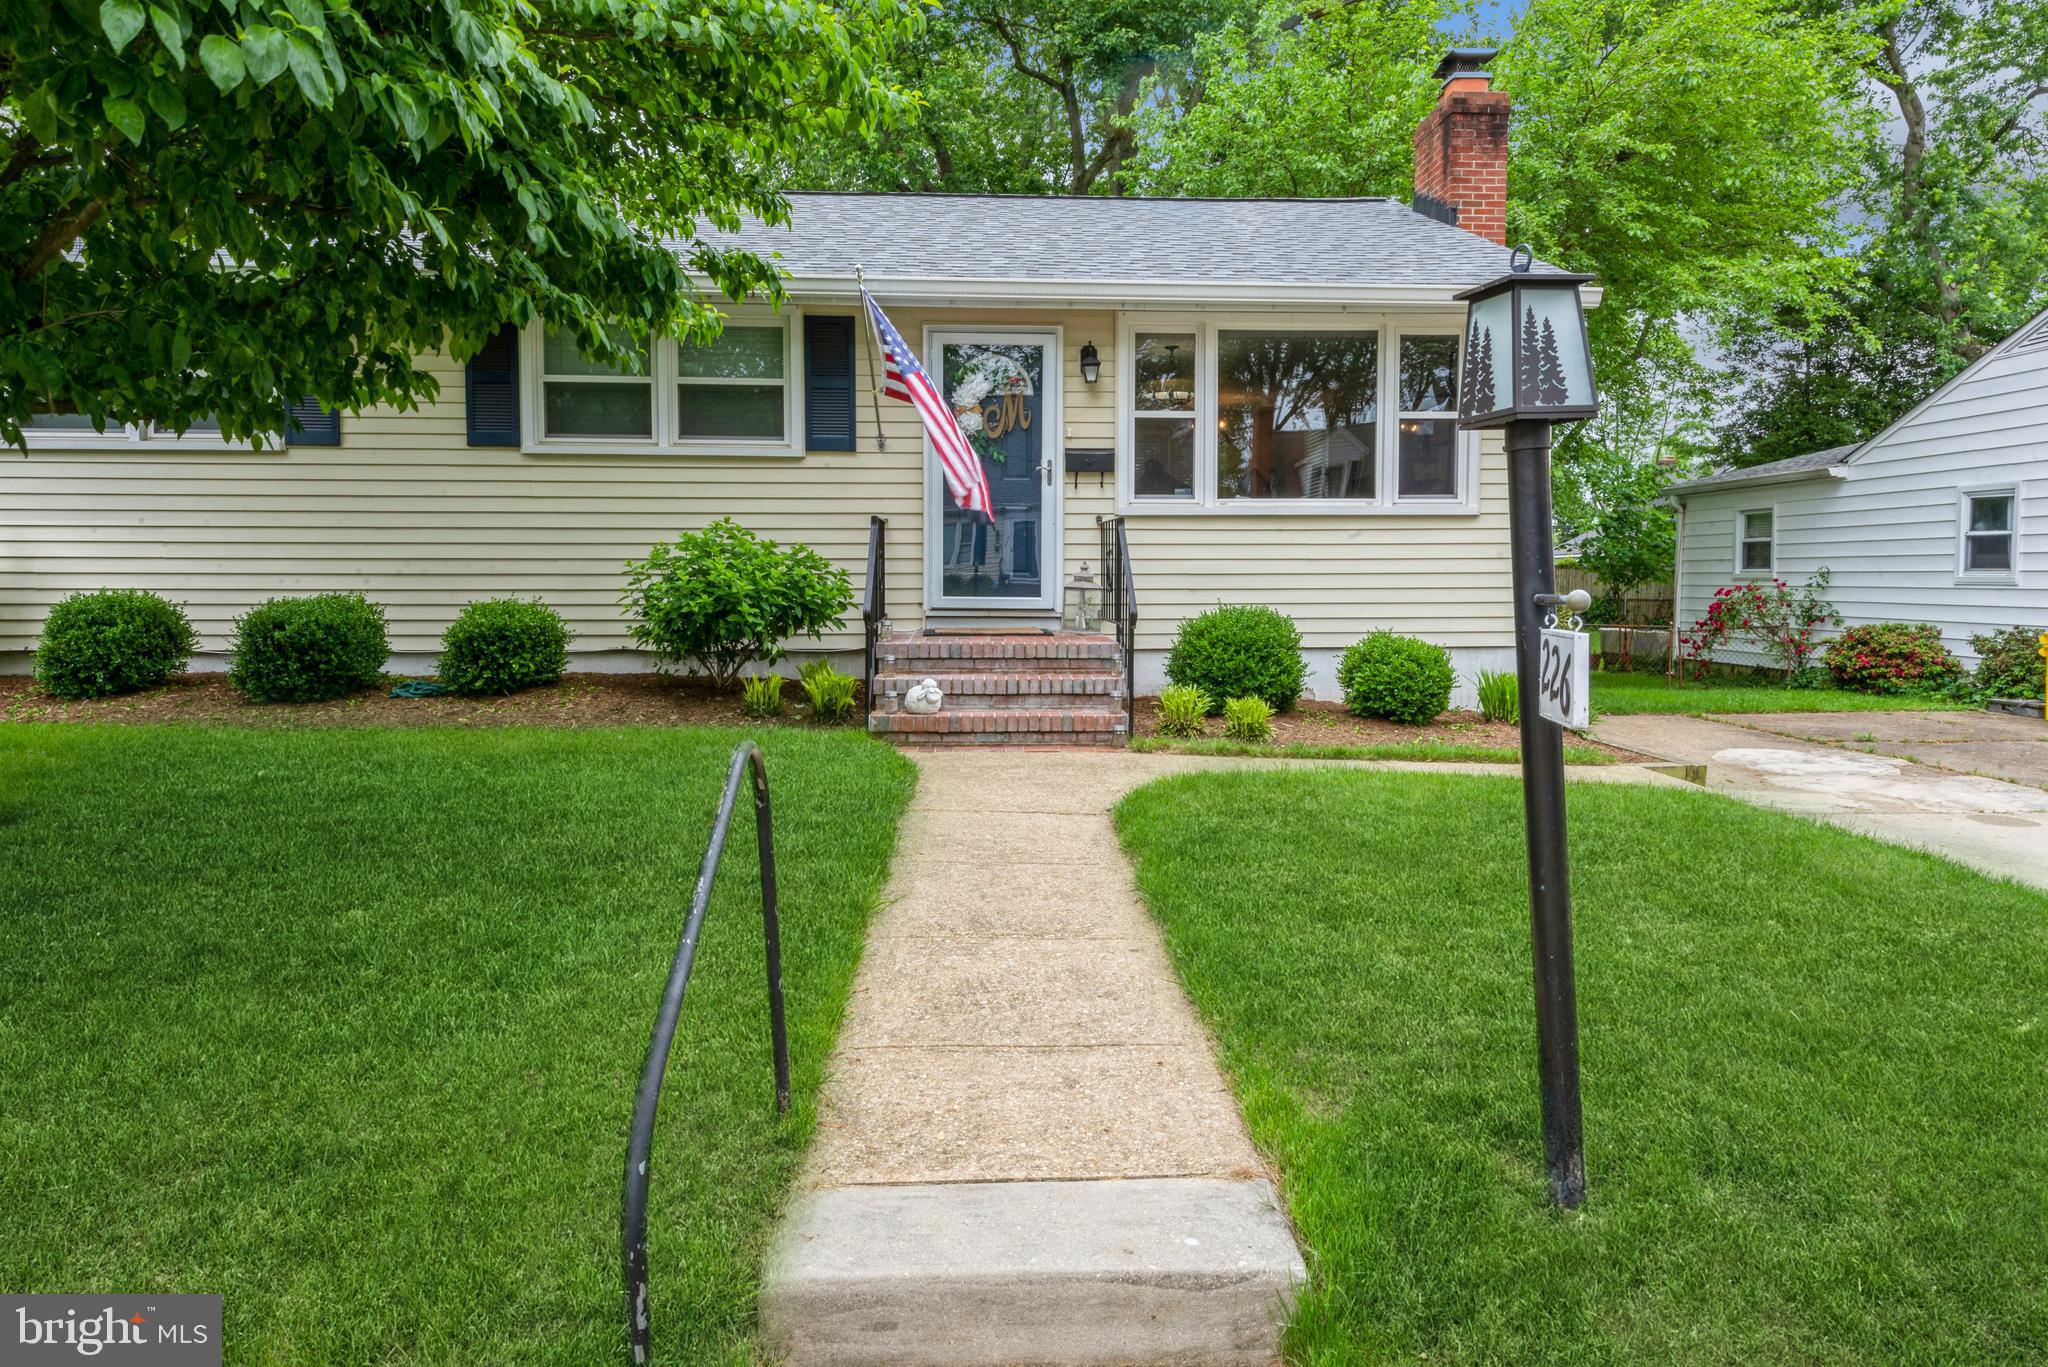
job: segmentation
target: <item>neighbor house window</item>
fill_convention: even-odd
[[[1222,331],[1217,334],[1217,427],[1216,492],[1218,499],[1368,499],[1374,496],[1378,445],[1379,338],[1375,332]]]
[[[541,353],[542,432],[548,438],[650,440],[653,434],[653,380],[649,371],[649,352],[644,338],[638,342],[639,374],[584,357],[574,336],[547,331]]]
[[[800,369],[794,343],[798,333],[788,317],[747,308],[728,321],[717,338],[703,344],[667,338],[640,339],[637,344],[638,366],[615,367],[584,357],[574,336],[533,328],[521,350],[535,359],[525,362],[526,409],[535,447],[607,449],[616,444],[668,452],[799,454],[800,427],[795,397]]]
[[[1197,360],[1196,334],[1189,332],[1134,333],[1131,341],[1135,379],[1132,408],[1132,444],[1133,494],[1140,498],[1192,499],[1196,494]]]
[[[677,348],[677,438],[687,440],[722,438],[781,441],[786,437],[788,364],[785,328],[778,326],[727,326],[716,340],[708,344],[681,343]]]
[[[1398,412],[1397,494],[1403,498],[1457,498],[1458,490],[1456,407],[1458,338],[1454,335],[1401,337],[1398,372]]]
[[[1771,509],[1741,511],[1738,515],[1739,531],[1738,568],[1745,573],[1771,573],[1773,566],[1774,513]]]
[[[2015,493],[2011,490],[1969,493],[1963,496],[1961,562],[1962,573],[2009,578],[2015,569],[2014,518]]]
[[[1471,465],[1477,437],[1456,430],[1458,339],[1453,331],[1399,333],[1384,319],[1332,314],[1313,327],[1263,323],[1259,315],[1204,316],[1128,313],[1119,334],[1127,364],[1117,365],[1119,441],[1128,456],[1119,460],[1119,504],[1135,509],[1177,507],[1217,513],[1360,511],[1477,512]]]

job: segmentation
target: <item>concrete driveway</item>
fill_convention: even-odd
[[[1769,714],[1714,718],[1651,715],[1604,717],[1592,731],[1596,739],[1673,763],[1704,768],[1705,787],[1743,800],[1808,815],[1887,840],[1940,853],[1989,873],[2048,889],[2048,791],[2041,786],[2048,771],[2048,746],[2041,723],[1987,714],[1861,713],[1853,714]],[[1959,771],[1965,761],[2021,781]],[[1917,762],[1937,753],[1957,769]]]
[[[1973,712],[1919,712],[1786,714],[1761,714],[1722,718],[1733,723],[1787,737],[1830,744],[1960,772],[2048,788],[2048,723],[2005,713]]]

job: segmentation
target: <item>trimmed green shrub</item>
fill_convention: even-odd
[[[1956,683],[1964,676],[1961,664],[1942,642],[1939,628],[1931,624],[1883,623],[1849,627],[1826,645],[1824,663],[1836,686],[1864,692],[1891,693],[1942,689]]]
[[[800,674],[800,680],[808,701],[813,719],[821,722],[836,723],[844,720],[853,713],[856,691],[859,681],[852,676],[838,672],[827,661],[820,659],[806,666]]]
[[[1200,736],[1204,731],[1204,719],[1211,709],[1211,700],[1203,690],[1193,685],[1175,684],[1165,688],[1160,695],[1158,730],[1160,734],[1173,737]]]
[[[1447,709],[1455,678],[1447,650],[1431,643],[1379,629],[1347,649],[1337,674],[1348,707],[1354,714],[1410,724],[1428,723]]]
[[[166,675],[183,667],[198,641],[181,608],[156,594],[140,590],[106,590],[69,594],[49,610],[33,659],[34,678],[46,691],[66,700],[88,699],[135,691],[160,683]]]
[[[358,592],[338,592],[305,597],[272,599],[234,621],[230,678],[251,699],[260,702],[312,702],[333,699],[377,683],[390,652],[383,609]]]
[[[566,669],[569,631],[560,615],[539,600],[505,598],[470,602],[443,635],[439,669],[440,679],[451,691],[462,694],[507,694],[529,687],[556,682]]]
[[[1207,695],[1209,712],[1219,711],[1225,698],[1253,696],[1263,699],[1277,712],[1288,711],[1298,700],[1307,677],[1299,632],[1290,618],[1268,607],[1249,605],[1223,605],[1182,622],[1164,668],[1170,682],[1199,688]]]
[[[1476,691],[1482,714],[1486,721],[1517,724],[1519,720],[1519,690],[1518,677],[1514,671],[1481,670],[1476,677]]]
[[[2048,663],[2040,654],[2042,637],[2048,628],[2015,626],[1993,633],[1971,636],[1971,646],[1978,656],[1974,679],[1979,692],[1988,697],[2042,699],[2048,682],[2044,677],[2044,668]]]
[[[782,694],[785,681],[782,675],[768,674],[746,678],[742,683],[742,710],[745,715],[759,719],[781,715],[783,708]]]
[[[1224,704],[1225,734],[1229,739],[1260,744],[1271,740],[1274,733],[1272,722],[1274,711],[1270,705],[1257,696],[1228,699]]]
[[[784,641],[800,633],[818,639],[826,629],[840,629],[854,598],[847,572],[800,543],[784,548],[758,537],[729,518],[721,518],[699,533],[684,533],[672,543],[656,545],[645,559],[627,562],[624,601],[631,619],[629,633],[637,643],[652,650],[661,669],[683,664],[707,676],[718,689],[729,689],[752,662],[776,663],[785,655]]]

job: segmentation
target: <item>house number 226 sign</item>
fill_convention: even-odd
[[[1538,715],[1545,719],[1574,730],[1584,730],[1589,724],[1589,638],[1585,632],[1546,627],[1541,633],[1539,660]]]

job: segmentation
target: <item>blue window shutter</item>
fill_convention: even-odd
[[[285,439],[286,445],[301,446],[340,446],[340,410],[326,410],[313,398],[309,396],[288,407]]]
[[[815,451],[851,451],[855,450],[854,319],[846,316],[805,316],[804,323],[805,381],[805,447]]]
[[[509,323],[467,364],[466,391],[469,446],[519,446],[521,442],[518,370],[519,331]]]

